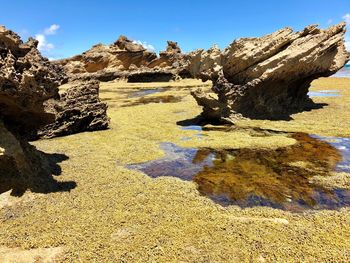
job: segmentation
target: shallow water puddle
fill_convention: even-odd
[[[189,130],[202,131],[203,129],[203,127],[199,125],[187,125],[189,126],[184,126],[180,128],[183,130]]]
[[[187,148],[179,147],[171,143],[162,143],[161,148],[167,155],[163,158],[145,163],[128,165],[128,168],[139,170],[151,177],[171,176],[180,178],[184,180],[192,180],[197,183],[199,192],[224,205],[236,204],[242,207],[261,206],[269,206],[291,211],[301,211],[307,209],[335,209],[350,205],[350,190],[340,189],[334,189],[330,190],[310,182],[311,178],[316,175],[330,176],[330,172],[335,171],[350,172],[350,157],[349,152],[350,140],[346,138],[329,138],[313,137],[300,132],[290,135],[298,141],[295,145],[274,150],[268,149],[232,149],[226,150]],[[322,140],[332,140],[327,142]]]
[[[163,95],[165,96],[147,97],[142,97],[134,101],[129,102],[125,104],[121,105],[121,107],[125,107],[141,105],[152,103],[173,103],[180,102],[182,99],[183,98],[179,96],[167,95]]]
[[[318,91],[312,91],[308,92],[308,96],[311,97],[337,97],[341,95],[340,92],[341,91],[335,90],[322,90]]]
[[[350,138],[330,137],[324,137],[320,136],[312,135],[313,138],[319,139],[326,142],[330,144],[334,147],[340,152],[342,156],[342,161],[338,162],[336,167],[335,170],[340,172],[344,171],[345,172],[350,173]]]
[[[331,76],[334,77],[341,77],[350,78],[350,65],[345,65],[343,68],[333,75]]]
[[[128,98],[133,98],[142,97],[153,94],[157,93],[164,92],[169,89],[163,88],[155,88],[153,89],[139,89],[135,91],[133,91],[128,94]]]

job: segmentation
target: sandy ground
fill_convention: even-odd
[[[40,262],[51,255],[49,251],[60,254],[48,259],[54,262],[348,262],[350,257],[350,211],[347,207],[337,211],[328,210],[294,213],[266,207],[241,208],[237,206],[223,207],[198,193],[195,183],[169,177],[153,179],[139,172],[125,168],[126,164],[142,162],[158,158],[164,154],[159,147],[160,142],[172,142],[184,147],[238,148],[242,147],[269,148],[291,145],[296,141],[284,135],[273,135],[266,137],[255,137],[243,131],[235,131],[228,133],[217,131],[208,131],[204,140],[194,135],[198,132],[191,130],[183,130],[175,123],[196,117],[201,111],[188,91],[203,83],[196,81],[186,81],[178,83],[136,84],[118,83],[101,83],[101,97],[109,104],[110,130],[86,133],[32,143],[44,152],[64,154],[70,158],[60,163],[62,174],[54,178],[59,182],[74,181],[78,185],[69,192],[45,193],[27,193],[16,200],[6,194],[2,199],[0,210],[0,262],[16,262],[13,255],[22,255],[33,251],[38,260],[29,262]],[[292,121],[241,121],[238,126],[254,126],[283,131],[301,131],[314,134],[334,136],[350,136],[350,80],[330,78],[313,82],[313,90],[334,89],[339,90],[343,96],[330,98],[316,98],[315,101],[329,104],[323,108],[293,115]],[[180,96],[182,100],[176,103],[153,103],[135,106],[121,107],[140,98],[128,98],[130,91],[140,88],[145,89],[170,86],[168,90],[146,96]],[[182,140],[183,137],[193,137],[193,140]],[[349,187],[349,183],[343,182],[343,187]],[[349,176],[345,175],[342,180],[348,180]],[[211,87],[206,83],[205,88]]]

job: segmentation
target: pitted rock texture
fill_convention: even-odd
[[[206,51],[204,49],[200,49],[193,51],[188,54],[187,64],[187,68],[191,76],[202,79],[204,81],[218,78],[218,74],[221,69],[222,61],[222,55],[220,50],[217,45],[213,45],[211,48]]]
[[[60,67],[51,65],[49,61],[41,56],[37,48],[38,42],[31,38],[24,44],[18,35],[2,26],[0,26],[0,194],[5,191],[11,190],[15,193],[23,193],[28,187],[34,190],[35,186],[34,180],[41,171],[42,167],[38,151],[25,140],[28,135],[32,135],[42,125],[54,120],[54,115],[45,111],[43,104],[46,99],[58,97],[58,86],[64,79],[64,74]]]
[[[107,103],[102,103],[99,97],[99,81],[91,81],[89,82],[81,83],[71,87],[59,97],[61,99],[49,100],[47,101],[45,107],[47,111],[53,113],[56,117],[55,122],[47,125],[39,130],[37,134],[38,137],[49,138],[77,133],[85,131],[93,131],[107,129],[109,124],[109,119],[107,116]]]
[[[44,112],[43,102],[50,98],[54,98],[58,96],[58,87],[66,78],[64,73],[62,67],[53,65],[45,58],[43,58],[37,48],[38,41],[31,38],[24,44],[18,35],[2,26],[0,26],[0,118],[4,119],[6,123],[11,123],[12,128],[20,132],[34,130],[40,126],[54,120],[54,115]]]
[[[65,155],[47,154],[39,151],[27,142],[28,137],[32,137],[40,127],[55,120],[54,113],[47,112],[44,106],[45,101],[49,99],[53,100],[59,97],[58,86],[67,79],[62,67],[50,63],[47,59],[42,57],[37,48],[38,42],[31,38],[24,44],[18,35],[4,27],[0,26],[0,193],[11,190],[12,195],[21,195],[28,189],[34,192],[46,193],[50,191],[67,191],[74,187],[74,182],[60,183],[53,179],[53,174],[57,175],[61,172],[57,163],[65,159]]]
[[[141,45],[130,40],[124,36],[120,36],[117,41],[110,45],[96,44],[89,50],[77,56],[62,60],[56,61],[56,63],[63,65],[67,73],[67,74],[84,73],[92,73],[112,68],[118,70],[127,70],[144,66],[157,57],[155,53],[147,50]]]
[[[299,32],[294,32],[289,27],[259,38],[245,38],[234,41],[221,53],[221,62],[216,63],[212,70],[202,69],[196,74],[206,79],[210,76],[214,83],[212,90],[216,93],[216,97],[199,90],[192,93],[198,104],[203,107],[203,116],[208,119],[234,123],[236,118],[244,117],[262,119],[288,119],[291,114],[304,110],[321,106],[313,103],[307,94],[311,82],[315,79],[332,75],[345,65],[350,58],[344,44],[345,22],[324,30],[319,29],[314,24]],[[201,61],[198,68],[202,67]]]
[[[94,46],[89,50],[81,54],[71,58],[60,60],[53,62],[56,64],[62,65],[71,80],[77,80],[82,81],[91,80],[108,81],[116,79],[128,79],[129,75],[133,79],[145,79],[154,79],[156,81],[167,79],[163,76],[170,74],[173,76],[169,79],[174,79],[179,76],[188,78],[189,74],[186,68],[186,55],[182,54],[181,50],[176,42],[169,41],[166,50],[161,52],[159,58],[154,52],[146,50],[142,45],[130,40],[124,36],[120,36],[116,42],[110,45],[99,44]]]
[[[16,189],[16,191],[22,191],[26,183],[30,180],[30,176],[34,174],[33,170],[36,166],[31,161],[30,156],[26,153],[30,152],[30,146],[26,143],[17,139],[5,126],[0,119],[0,193],[2,193],[12,189]]]

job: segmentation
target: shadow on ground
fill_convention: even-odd
[[[59,163],[69,159],[68,155],[62,154],[56,154],[58,153],[51,154],[39,151],[33,146],[29,145],[27,150],[30,157],[30,163],[32,166],[30,170],[30,174],[21,174],[16,168],[17,166],[14,162],[12,166],[8,166],[8,170],[2,170],[0,176],[0,194],[10,190],[12,196],[21,196],[28,190],[37,193],[45,193],[69,191],[76,187],[76,183],[73,181],[62,182],[58,181],[53,177],[61,175],[62,171]]]

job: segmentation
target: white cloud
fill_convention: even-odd
[[[45,35],[52,35],[56,34],[57,30],[61,27],[57,24],[52,24],[50,27],[45,29],[44,32]]]
[[[42,51],[47,52],[55,48],[55,47],[52,43],[48,43],[46,39],[46,36],[43,34],[37,34],[36,36],[35,34],[35,39],[38,40],[38,47],[39,51]]]
[[[55,48],[54,44],[48,42],[46,36],[50,35],[54,35],[60,27],[58,24],[52,24],[51,26],[45,29],[44,29],[43,33],[39,33],[35,35],[35,39],[38,40],[38,47],[39,51],[44,52],[49,52]]]
[[[327,24],[329,25],[333,23],[333,20],[332,19],[328,19]]]
[[[134,40],[133,43],[139,44],[143,46],[143,47],[149,51],[150,51],[154,52],[155,50],[154,46],[145,42],[138,40]]]
[[[342,17],[349,26],[350,24],[350,13],[345,14],[343,17]]]
[[[350,52],[350,37],[346,37],[345,40],[345,45],[348,51]]]

